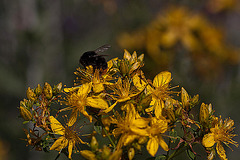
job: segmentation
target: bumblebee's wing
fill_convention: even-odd
[[[104,52],[110,48],[112,46],[105,44],[107,45],[104,45],[98,48],[93,52],[97,53],[101,53]]]

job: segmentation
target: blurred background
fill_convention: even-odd
[[[178,85],[185,88],[191,96],[199,93],[201,102],[212,103],[217,115],[222,115],[223,119],[230,117],[235,121],[235,133],[239,135],[240,131],[240,106],[240,32],[240,5],[238,0],[209,0],[203,1],[181,0],[163,0],[153,1],[133,0],[12,0],[1,0],[0,5],[0,160],[31,160],[54,159],[58,153],[54,151],[50,153],[40,153],[29,147],[25,147],[26,142],[20,139],[26,137],[23,131],[22,119],[18,118],[19,114],[18,108],[20,100],[26,97],[25,93],[28,86],[35,88],[39,82],[43,86],[45,81],[52,85],[62,82],[68,86],[72,86],[75,77],[73,73],[79,65],[78,60],[83,52],[95,49],[105,44],[109,44],[113,47],[106,52],[108,61],[116,56],[122,58],[125,49],[131,52],[135,51],[139,54],[145,53],[145,65],[143,69],[146,77],[152,79],[159,72],[165,70],[171,71],[173,79],[172,86]],[[240,150],[233,146],[233,152],[226,147],[228,158],[234,160],[239,159]],[[235,137],[235,139],[239,144],[239,137]],[[183,154],[181,159],[186,159]]]

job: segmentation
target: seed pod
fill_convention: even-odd
[[[43,92],[47,99],[51,99],[52,97],[52,88],[49,83],[45,82],[43,89]]]
[[[19,107],[20,111],[20,114],[22,118],[26,121],[30,121],[32,119],[32,115],[30,111],[26,108],[22,106]]]

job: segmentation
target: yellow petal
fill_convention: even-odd
[[[73,110],[71,114],[70,118],[67,124],[68,126],[72,126],[77,120],[77,118],[78,112],[75,110]]]
[[[104,89],[103,83],[95,83],[97,84],[93,84],[93,91],[96,93],[102,92]]]
[[[155,156],[155,155],[158,150],[159,145],[156,138],[155,137],[151,137],[148,142],[146,147],[148,151],[151,156]]]
[[[147,85],[146,89],[147,87],[147,94],[146,92],[147,95],[152,93],[154,90],[150,85]]]
[[[51,147],[50,150],[55,150],[60,151],[68,145],[68,140],[63,136],[62,136],[58,138]]]
[[[140,118],[133,120],[133,122],[132,123],[139,128],[144,128],[148,126],[149,121],[146,121],[148,120],[141,118]]]
[[[102,112],[106,113],[110,112],[116,105],[118,101],[115,102],[115,103],[105,110]]]
[[[169,150],[168,146],[162,137],[162,136],[159,135],[158,137],[158,141],[159,145],[164,149],[162,150],[168,151]]]
[[[71,159],[72,151],[74,144],[74,142],[70,140],[68,146],[68,151],[69,155],[68,158]]]
[[[171,81],[171,73],[167,71],[164,71],[155,76],[155,77],[153,81],[153,86],[158,87],[160,87],[167,84]]]
[[[78,91],[78,95],[81,97],[86,97],[91,90],[91,83],[84,83],[86,84],[82,84],[79,88]]]
[[[209,148],[207,147],[211,147],[215,144],[214,135],[213,133],[209,133],[205,135],[204,136],[202,142],[203,146]]]
[[[127,134],[124,139],[124,146],[126,146],[135,140],[138,136],[139,135],[131,134]]]
[[[51,125],[50,123],[52,130],[55,134],[64,135],[65,131],[64,127],[63,127],[59,121],[52,116],[49,117],[49,118]]]
[[[79,88],[81,86],[77,86],[69,88],[64,88],[64,91],[67,92],[71,92]]]
[[[218,142],[216,148],[218,155],[221,160],[227,160],[224,148],[220,143],[221,142]]]
[[[156,117],[158,118],[162,116],[162,111],[164,107],[164,103],[163,100],[156,100],[154,105],[155,111],[154,112]]]
[[[83,109],[83,110],[80,111],[83,115],[89,119],[90,123],[92,123],[92,116],[88,114],[88,112]]]
[[[145,89],[146,85],[146,81],[145,83],[142,79],[141,80],[139,76],[135,75],[134,74],[133,81],[134,85],[138,90],[143,91],[141,90]]]
[[[87,97],[87,105],[93,107],[94,108],[103,109],[107,109],[108,107],[108,103],[103,99],[99,97]]]

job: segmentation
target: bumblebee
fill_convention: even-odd
[[[94,70],[96,69],[100,69],[104,70],[108,67],[106,59],[103,57],[107,55],[97,55],[100,53],[104,52],[110,48],[112,46],[108,45],[104,45],[100,47],[93,51],[88,51],[84,53],[83,54],[80,58],[79,63],[86,69],[87,66],[92,65]]]

